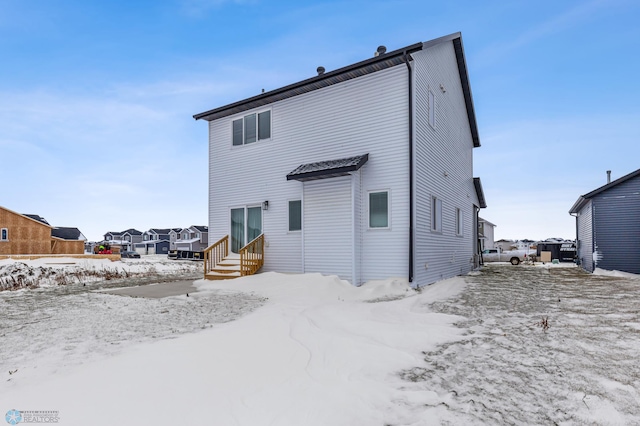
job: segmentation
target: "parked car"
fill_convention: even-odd
[[[121,253],[121,258],[139,258],[141,257],[139,253],[135,251],[124,251],[122,252]]]
[[[526,250],[515,250],[503,251],[499,249],[485,249],[482,253],[482,257],[484,262],[509,262],[513,265],[517,265],[522,262],[526,260],[528,255]]]

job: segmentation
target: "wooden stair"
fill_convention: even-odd
[[[229,237],[226,236],[205,250],[204,255],[205,264],[204,278],[208,280],[220,280],[231,279],[256,273],[263,266],[264,260],[264,235],[262,234],[239,250],[238,254],[229,251]]]

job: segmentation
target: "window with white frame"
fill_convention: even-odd
[[[369,228],[389,228],[389,191],[377,191],[375,192],[369,192],[368,202],[369,200]]]
[[[460,208],[456,208],[455,211],[455,223],[456,235],[458,236],[462,236],[463,234],[463,218],[462,211]]]
[[[441,200],[435,196],[432,196],[431,209],[431,230],[434,232],[442,232],[442,200]]]
[[[0,231],[0,241],[7,241],[8,239],[8,229],[6,228],[2,228]]]
[[[289,201],[288,205],[289,227],[289,231],[300,231],[302,228],[302,209],[301,200],[293,200]]]
[[[428,94],[428,120],[429,124],[433,127],[435,127],[435,97],[433,92],[429,89]]]
[[[237,146],[244,145],[271,138],[271,110],[263,111],[262,112],[250,114],[232,121],[232,145]]]

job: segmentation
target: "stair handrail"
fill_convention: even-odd
[[[262,267],[264,263],[264,234],[261,234],[239,250],[240,260],[240,272],[241,276],[252,275]]]
[[[229,255],[229,235],[225,235],[225,236],[204,250],[204,273],[205,275],[216,267],[216,265]]]

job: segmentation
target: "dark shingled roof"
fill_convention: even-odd
[[[208,232],[208,226],[199,226],[197,225],[192,227],[202,232]]]
[[[132,228],[121,232],[121,235],[123,235],[127,233],[131,235],[142,235],[142,232],[137,230],[133,228]]]
[[[32,214],[23,214],[23,216],[25,216],[50,226],[50,225],[45,219],[38,215]]]
[[[479,202],[479,207],[482,208],[486,208],[487,206],[480,178],[476,177],[477,178],[473,178],[474,185]]]
[[[368,160],[368,153],[364,155],[335,160],[332,160],[305,164],[301,165],[287,175],[287,180],[291,180],[306,181],[348,175],[350,172],[359,170]]]
[[[78,228],[64,227],[57,227],[53,228],[51,232],[52,236],[66,240],[79,240],[82,235]]]

